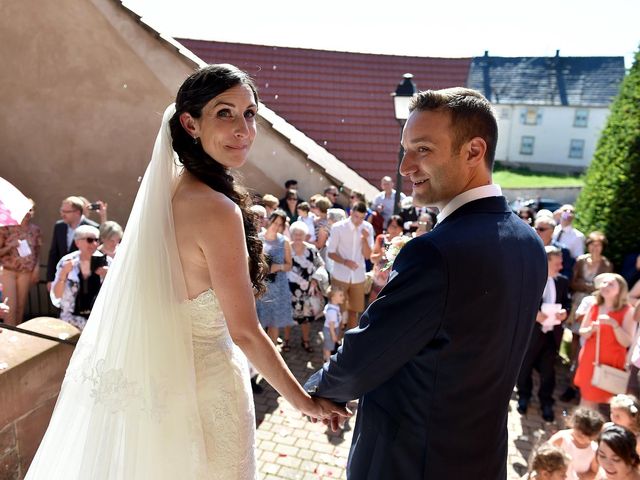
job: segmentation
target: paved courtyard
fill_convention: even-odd
[[[351,419],[345,431],[334,433],[322,424],[312,424],[296,411],[263,380],[259,383],[265,387],[264,393],[254,396],[257,416],[258,464],[263,480],[295,479],[310,480],[346,479],[345,470],[355,417]],[[508,422],[509,435],[508,466],[508,480],[519,479],[526,471],[528,458],[534,445],[539,439],[543,441],[560,428],[564,428],[564,420],[568,411],[576,404],[556,403],[556,421],[550,425],[541,419],[537,401],[533,400],[525,417],[516,412],[516,398],[514,393],[511,400]],[[300,347],[299,329],[294,328],[292,334],[291,351],[283,355],[296,378],[302,382],[322,365],[321,345],[318,331],[322,326],[316,322],[312,327],[314,353],[308,353]],[[564,369],[559,368],[557,393],[564,391],[567,375]]]

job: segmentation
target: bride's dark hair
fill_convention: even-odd
[[[252,203],[249,195],[245,189],[235,181],[229,170],[204,151],[201,142],[195,142],[182,126],[179,118],[182,113],[187,112],[194,118],[200,118],[204,107],[210,100],[229,89],[239,85],[246,85],[252,90],[256,104],[258,104],[258,95],[256,87],[248,74],[230,64],[218,64],[205,67],[189,76],[180,87],[175,101],[176,111],[169,123],[172,137],[172,145],[185,169],[211,188],[225,195],[238,205],[242,213],[246,241],[249,257],[249,269],[251,281],[257,296],[265,292],[265,279],[268,267],[264,257],[262,243],[258,236],[257,216],[250,210]]]

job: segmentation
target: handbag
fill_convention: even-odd
[[[596,344],[596,355],[594,369],[591,381],[593,386],[614,394],[622,394],[626,393],[630,375],[630,371],[626,369],[618,369],[608,365],[600,364],[599,360],[600,342],[600,328],[598,326]],[[628,362],[625,360],[625,367]]]

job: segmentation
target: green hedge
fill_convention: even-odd
[[[636,53],[632,68],[621,84],[620,92],[612,104],[610,116],[600,138],[591,164],[586,174],[584,186],[578,198],[576,206],[577,216],[575,226],[586,234],[594,230],[603,231],[610,242],[605,254],[613,261],[616,268],[620,268],[623,259],[626,254],[640,250],[640,50]]]

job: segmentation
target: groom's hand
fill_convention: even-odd
[[[311,421],[316,422],[320,419],[325,425],[329,425],[331,429],[335,432],[343,425],[345,421],[354,414],[345,406],[342,406],[322,397],[313,397],[314,403],[319,407],[322,412],[320,416],[316,418],[310,417]]]

